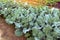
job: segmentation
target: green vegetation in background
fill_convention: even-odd
[[[46,3],[49,4],[53,4],[57,2],[60,2],[60,0],[46,0]]]
[[[14,0],[0,0],[0,2],[3,2],[12,1]]]

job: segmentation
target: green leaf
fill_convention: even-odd
[[[46,40],[54,40],[52,36],[48,35]]]
[[[16,37],[17,35],[18,37],[23,35],[22,31],[20,29],[16,29],[15,33]]]
[[[5,19],[6,23],[11,24],[15,23],[14,22],[14,21],[9,20],[11,19]]]
[[[19,28],[23,26],[22,25],[21,23],[16,23],[15,21],[15,28]]]
[[[43,28],[43,32],[47,35],[48,34],[50,34],[50,32],[52,29],[53,28],[49,25],[47,25]]]
[[[32,32],[33,36],[37,36],[39,32],[39,29],[35,28],[32,28]]]
[[[40,39],[45,36],[43,32],[41,31],[39,31],[38,35],[37,35],[39,39]]]
[[[30,35],[31,34],[27,33],[26,32],[25,37],[29,37]]]
[[[28,38],[26,39],[28,40],[34,40],[34,38],[32,37]]]

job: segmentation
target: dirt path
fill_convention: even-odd
[[[26,38],[24,37],[16,37],[14,34],[14,25],[10,25],[6,24],[7,23],[3,20],[5,19],[0,16],[0,40],[26,40],[22,38]]]

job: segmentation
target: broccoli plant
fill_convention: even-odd
[[[8,2],[8,4],[6,3],[1,3],[0,1],[0,6],[3,6],[1,8],[3,9],[0,9],[0,15],[3,15],[5,18],[6,23],[10,24],[14,24],[15,26],[16,31],[15,29],[15,35],[21,37],[19,36],[25,35],[23,36],[27,37],[27,40],[57,40],[57,38],[60,38],[60,10],[56,8],[49,8],[48,6],[40,7],[24,6],[20,5],[16,3],[17,4],[11,3]]]

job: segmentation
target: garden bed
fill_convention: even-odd
[[[51,8],[51,9],[49,7],[51,7],[50,4],[49,7],[47,6],[46,7],[42,7],[40,8],[40,6],[36,8],[31,6],[29,7],[29,6],[21,6],[21,5],[16,5],[14,4],[13,6],[12,3],[7,4],[8,2],[6,4],[2,3],[3,4],[3,7],[0,7],[0,11],[2,16],[3,15],[4,17],[0,16],[0,31],[1,33],[0,34],[2,35],[0,37],[1,40],[25,40],[26,38],[24,36],[26,36],[27,37],[27,40],[32,40],[33,39],[33,40],[37,40],[37,39],[40,40],[41,39],[41,40],[47,40],[50,39],[50,40],[59,40],[59,38],[57,38],[57,37],[60,37],[60,35],[58,35],[60,32],[59,32],[60,30],[58,30],[58,32],[56,31],[57,29],[60,29],[58,28],[59,25],[57,26],[56,30],[55,28],[53,28],[55,26],[56,27],[55,22],[57,22],[57,25],[59,22],[58,21],[60,20],[60,14],[59,13],[60,13],[59,11],[60,11],[59,9],[56,9],[56,8],[60,8],[60,2],[57,3],[56,5],[53,4],[52,7],[55,7],[55,8]],[[49,29],[47,29],[47,26]],[[54,26],[52,27],[53,24]],[[51,30],[53,29],[54,31]],[[51,18],[49,19],[49,17]],[[42,28],[40,29],[40,27]],[[28,30],[30,28],[30,30]],[[20,9],[22,9],[20,10]],[[42,12],[40,13],[40,12]],[[34,16],[36,16],[34,17]],[[30,17],[28,18],[28,17]],[[13,18],[15,18],[13,19]],[[53,18],[55,18],[53,19]],[[29,19],[27,20],[27,19]],[[52,21],[52,20],[54,20]],[[31,23],[33,23],[31,24]],[[13,24],[11,25],[11,24]],[[32,24],[34,24],[32,25]],[[36,27],[38,27],[36,28]],[[21,29],[21,28],[23,28]],[[38,33],[38,32],[40,32]],[[36,34],[34,35],[34,34]],[[49,34],[47,35],[47,34]],[[41,35],[39,36],[39,35]],[[1,5],[2,6],[2,5]],[[49,12],[48,11],[49,11]],[[44,14],[45,13],[45,14]],[[56,13],[56,14],[55,13]],[[44,18],[45,18],[45,19]],[[54,22],[53,22],[54,21]],[[7,23],[8,23],[8,24]],[[39,28],[38,28],[39,27]],[[56,33],[56,34],[55,34]],[[56,37],[55,37],[56,36]],[[35,38],[35,39],[34,39]]]

